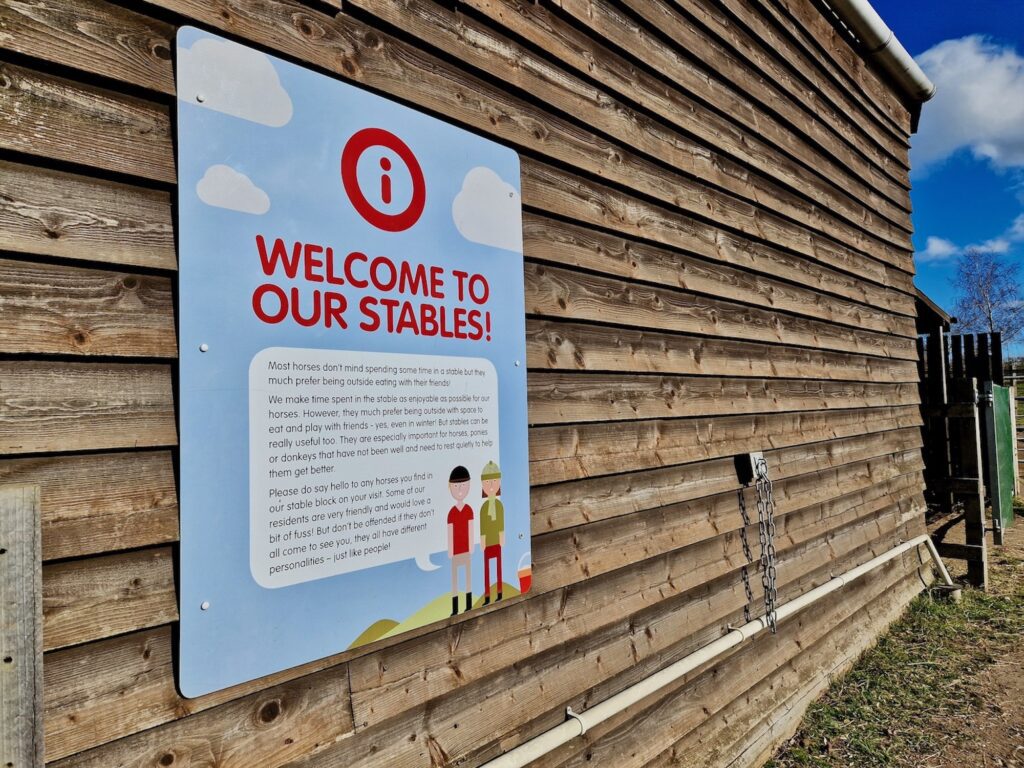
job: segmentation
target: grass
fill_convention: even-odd
[[[1024,561],[1020,547],[1008,547],[990,554],[992,588],[987,593],[965,588],[960,604],[923,593],[910,604],[907,612],[845,676],[835,682],[822,699],[811,705],[797,734],[766,764],[770,768],[863,768],[919,765],[924,756],[934,755],[970,729],[950,726],[951,721],[974,717],[983,705],[972,683],[977,674],[1003,654],[1019,648],[1024,630]],[[1024,527],[1019,499],[1015,499],[1016,527]]]

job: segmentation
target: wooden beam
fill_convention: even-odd
[[[20,484],[0,486],[0,764],[9,768],[41,768],[43,764],[42,671],[43,663],[41,562],[41,538],[39,520],[39,486]]]

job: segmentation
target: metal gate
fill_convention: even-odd
[[[993,521],[995,544],[1001,544],[1004,529],[1013,524],[1014,462],[1013,442],[1015,437],[1012,418],[1011,389],[986,381],[983,391],[984,412],[982,424],[987,454],[985,483],[988,489]]]

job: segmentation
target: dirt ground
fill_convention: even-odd
[[[990,547],[990,591],[965,590],[962,603],[956,604],[924,594],[915,600],[906,613],[852,669],[809,709],[799,731],[768,763],[769,768],[883,768],[1024,768],[1024,517],[1018,516],[1002,547]],[[963,575],[962,563],[948,561],[953,578]]]
[[[1024,768],[1024,637],[1018,636],[1018,648],[1005,647],[994,653],[990,663],[971,678],[970,694],[977,698],[971,715],[947,720],[947,745],[936,755],[930,756],[920,764],[929,768],[969,766],[1009,768]],[[1024,518],[1017,517],[1015,525],[1007,531],[1004,546],[991,548],[990,565],[991,591],[994,596],[1009,598],[1020,593],[1024,585]],[[958,570],[954,564],[951,573],[956,578]]]

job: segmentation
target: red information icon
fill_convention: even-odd
[[[361,217],[376,228],[390,232],[399,232],[409,229],[418,221],[424,209],[426,198],[425,182],[421,167],[412,151],[400,138],[386,130],[378,128],[365,128],[352,135],[344,147],[341,158],[341,177],[346,192],[352,204]],[[380,145],[394,152],[406,166],[412,181],[412,197],[407,207],[399,213],[391,214],[379,210],[370,203],[359,184],[357,169],[359,160],[366,149]],[[391,200],[391,179],[389,174],[392,164],[388,158],[381,158],[380,163],[381,171],[379,195],[383,203],[389,204]]]

